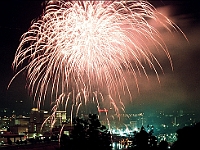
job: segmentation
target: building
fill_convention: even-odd
[[[66,111],[56,111],[55,114],[55,120],[56,118],[55,126],[61,126],[65,123],[67,122],[67,116],[65,115],[67,115]]]
[[[24,135],[28,132],[29,123],[30,119],[30,117],[21,116],[21,115],[17,117],[16,116],[14,123],[14,125],[10,126],[10,130],[13,134],[17,134]]]
[[[28,130],[29,133],[41,133],[42,126],[45,120],[45,115],[43,115],[47,112],[43,110],[38,110],[37,108],[33,108],[31,111],[30,116],[30,120]]]

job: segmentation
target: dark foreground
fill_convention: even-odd
[[[39,143],[35,144],[19,145],[10,145],[0,146],[0,150],[59,150],[60,148],[58,142],[50,142],[46,143]]]

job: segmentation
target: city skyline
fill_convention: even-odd
[[[122,97],[127,100],[125,106],[127,111],[135,111],[138,109],[139,111],[159,109],[162,110],[171,110],[179,108],[184,109],[188,108],[199,111],[200,95],[200,86],[199,82],[200,78],[200,69],[199,62],[200,50],[199,52],[200,44],[198,41],[200,37],[199,16],[198,3],[190,2],[189,1],[183,2],[152,1],[152,4],[156,6],[158,10],[174,21],[181,29],[187,37],[189,42],[179,33],[162,33],[163,39],[167,46],[173,62],[173,71],[168,60],[162,53],[157,53],[159,61],[163,68],[165,74],[159,73],[160,83],[158,81],[155,74],[147,68],[147,72],[149,79],[148,81],[144,75],[138,78],[139,88],[140,92],[139,93],[135,85],[130,85],[132,90],[132,102],[128,101],[128,97]],[[0,65],[1,69],[0,80],[1,87],[0,88],[0,98],[1,106],[10,108],[29,109],[33,107],[32,103],[34,99],[28,95],[28,91],[25,87],[25,76],[21,75],[14,80],[9,89],[6,88],[14,74],[11,67],[15,52],[18,46],[20,37],[23,33],[27,31],[32,20],[40,15],[42,10],[41,3],[43,1],[37,1],[27,2],[20,0],[16,2],[3,2],[4,9],[0,10],[2,15],[0,29],[1,35],[1,52]],[[47,99],[44,103],[50,105]],[[23,104],[19,102],[23,100]]]

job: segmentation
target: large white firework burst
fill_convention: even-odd
[[[137,72],[143,72],[147,77],[143,61],[147,64],[154,70],[156,75],[158,75],[155,64],[162,68],[155,56],[150,50],[147,43],[151,43],[155,48],[164,50],[171,64],[170,56],[164,43],[160,37],[159,31],[148,23],[148,20],[153,20],[162,25],[167,30],[174,29],[178,29],[170,20],[158,12],[149,2],[140,0],[124,1],[73,1],[61,0],[57,1],[46,1],[43,14],[37,19],[33,23],[27,32],[23,34],[13,62],[13,67],[17,72],[13,79],[22,71],[26,71],[27,75],[27,86],[30,93],[38,103],[39,108],[42,101],[44,102],[48,94],[52,95],[52,100],[53,104],[52,109],[54,113],[59,108],[60,104],[64,104],[66,110],[70,102],[71,117],[75,111],[76,116],[81,105],[85,105],[92,100],[96,105],[99,110],[103,101],[109,101],[110,105],[115,108],[115,112],[119,114],[119,108],[123,108],[123,102],[121,98],[121,93],[129,93],[131,95],[125,75],[128,72],[134,79],[135,84],[137,85]],[[107,95],[105,100],[104,92]],[[160,20],[160,16],[165,19]]]

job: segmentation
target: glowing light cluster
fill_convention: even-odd
[[[126,78],[127,73],[131,74],[137,86],[137,72],[142,72],[147,76],[143,62],[146,62],[155,72],[158,77],[154,63],[162,68],[155,56],[150,50],[147,43],[151,43],[155,48],[164,50],[171,63],[170,57],[166,47],[159,34],[158,30],[148,23],[148,20],[154,20],[170,31],[170,27],[177,28],[170,20],[158,12],[149,2],[140,0],[126,1],[68,1],[64,0],[56,1],[46,1],[43,14],[36,20],[32,24],[27,32],[23,34],[13,62],[13,69],[18,72],[13,79],[19,74],[25,70],[27,74],[27,86],[30,93],[38,103],[39,108],[42,101],[43,103],[50,92],[53,104],[52,109],[54,113],[58,109],[60,104],[64,104],[66,109],[71,103],[71,114],[77,114],[80,107],[90,101],[96,103],[97,110],[101,108],[101,103],[108,100],[117,114],[119,111],[119,105],[124,107],[121,98],[121,93],[127,92],[131,95]],[[160,21],[159,16],[163,16],[164,20]],[[107,95],[105,100],[104,92]]]

